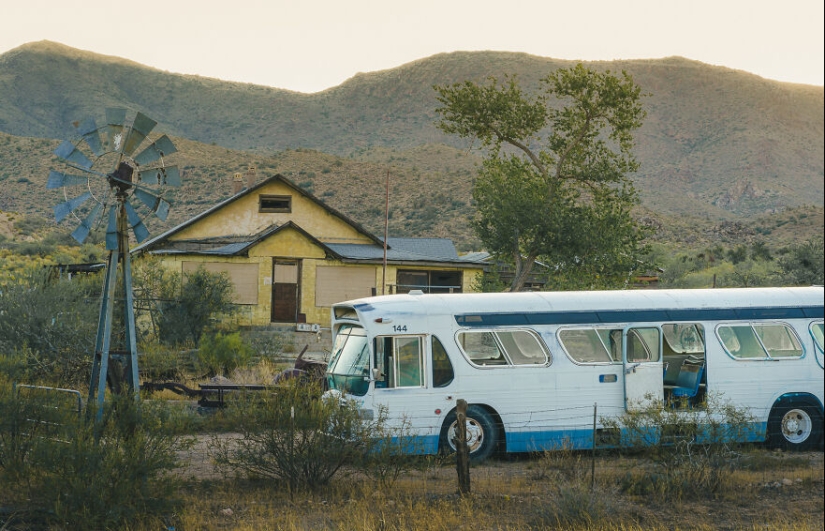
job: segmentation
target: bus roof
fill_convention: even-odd
[[[338,303],[336,307],[350,307],[363,316],[370,319],[401,314],[427,316],[448,316],[467,326],[510,324],[544,324],[570,322],[599,322],[646,321],[645,312],[660,312],[654,320],[700,319],[714,311],[714,319],[735,318],[764,318],[823,317],[823,286],[789,288],[754,288],[682,289],[545,292],[447,294],[408,294],[371,297]],[[565,321],[564,314],[576,314],[580,317]],[[661,318],[661,312],[669,310],[672,318]],[[724,311],[734,309],[746,310],[737,315]],[[525,320],[519,317],[523,315],[543,316]]]

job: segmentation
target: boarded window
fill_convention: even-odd
[[[327,307],[335,303],[363,297],[371,296],[375,287],[375,270],[370,267],[365,268],[361,267],[324,266],[316,268],[316,307]]]
[[[258,304],[258,264],[254,263],[220,263],[182,262],[182,270],[184,274],[191,273],[197,270],[199,266],[203,265],[208,272],[215,273],[219,273],[226,272],[234,287],[233,302],[237,304]]]

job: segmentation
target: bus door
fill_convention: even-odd
[[[629,411],[643,409],[656,402],[662,403],[664,399],[662,349],[662,337],[661,330],[657,327],[627,327],[622,332],[622,359],[624,371],[624,383],[625,409]]]
[[[427,335],[406,335],[402,336],[376,336],[374,345],[373,376],[374,381],[373,406],[376,412],[385,408],[389,427],[403,430],[400,434],[406,439],[413,434],[421,436],[409,440],[411,444],[419,446],[406,450],[412,453],[431,453],[437,450],[438,438],[440,427],[433,422],[434,410],[440,407],[435,404],[429,374],[427,350]]]

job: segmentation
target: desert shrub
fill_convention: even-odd
[[[46,269],[32,272],[20,281],[6,284],[0,291],[0,350],[13,354],[23,360],[29,377],[40,381],[59,382],[62,387],[89,380],[97,324],[100,306],[101,278],[97,276],[79,276],[70,280],[51,279]]]
[[[239,332],[224,334],[219,332],[213,335],[202,335],[198,349],[198,359],[201,367],[209,377],[217,374],[226,375],[231,375],[236,368],[247,366],[252,358],[252,348],[243,342]]]
[[[158,259],[150,257],[136,262],[133,277],[136,307],[136,318],[142,327],[144,338],[156,338],[167,344],[178,345],[184,344],[197,345],[203,334],[210,331],[220,318],[231,315],[237,309],[232,302],[234,287],[227,274],[209,272],[202,266],[194,271],[183,274],[164,268]]]
[[[633,494],[655,495],[667,500],[713,496],[722,491],[730,481],[730,473],[738,467],[742,457],[742,441],[755,439],[754,419],[747,409],[736,407],[716,396],[709,396],[705,402],[689,412],[653,401],[646,407],[626,413],[618,418],[602,419],[604,427],[621,431],[624,447],[643,448],[652,468],[639,475],[629,474],[622,481],[622,489]]]
[[[254,352],[255,356],[263,360],[272,360],[282,354],[284,350],[286,341],[281,333],[273,331],[265,327],[256,327],[248,330],[243,333],[244,340]]]
[[[272,391],[251,393],[239,397],[229,405],[230,413],[234,416],[240,437],[234,440],[221,437],[213,437],[209,444],[209,451],[219,465],[227,469],[253,477],[273,479],[283,482],[291,494],[306,489],[314,490],[325,485],[347,465],[357,464],[362,456],[370,452],[373,444],[372,435],[384,421],[383,417],[369,421],[362,419],[354,402],[321,398],[319,386],[292,380]]]
[[[613,504],[613,498],[601,489],[591,489],[589,485],[579,482],[554,484],[547,496],[546,502],[539,512],[536,523],[537,527],[543,528],[547,527],[557,529],[589,529],[604,523],[616,512],[616,508]]]
[[[423,470],[431,466],[431,460],[419,455],[423,453],[417,449],[417,438],[412,435],[410,421],[404,417],[399,425],[391,426],[382,420],[387,416],[386,410],[382,408],[379,412],[380,421],[374,427],[374,432],[371,436],[370,451],[361,455],[359,462],[354,465],[369,477],[375,480],[381,488],[389,488],[397,481],[400,476],[414,470]]]
[[[180,483],[170,474],[178,465],[176,452],[185,447],[185,440],[169,435],[162,427],[163,417],[151,407],[141,407],[130,397],[121,397],[106,404],[101,419],[96,422],[69,408],[42,407],[52,398],[5,393],[0,397],[4,410],[11,413],[0,422],[0,451],[4,457],[0,469],[4,487],[14,494],[13,502],[20,505],[14,509],[29,515],[38,515],[56,527],[68,529],[103,529],[118,528],[137,521],[157,519],[174,509],[175,492]]]

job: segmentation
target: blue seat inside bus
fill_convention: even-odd
[[[681,366],[676,385],[672,390],[672,398],[692,398],[697,395],[700,387],[704,368],[704,363],[686,359]]]

